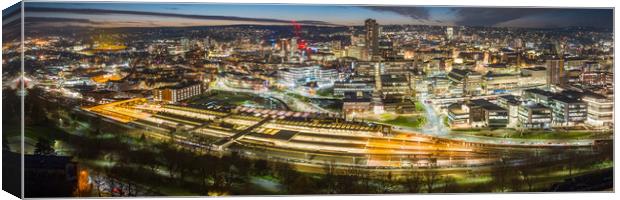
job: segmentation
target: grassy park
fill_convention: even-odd
[[[399,116],[395,118],[390,120],[384,121],[383,123],[399,126],[414,128],[419,128],[423,126],[426,122],[426,118],[422,116]]]
[[[470,135],[492,137],[508,138],[527,139],[575,139],[573,140],[582,139],[605,139],[609,138],[613,134],[610,132],[588,131],[586,130],[538,130],[522,131],[518,131],[514,129],[504,128],[493,129],[485,128],[477,128],[475,129],[462,129],[452,130],[453,133],[467,134]]]

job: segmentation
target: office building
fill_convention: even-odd
[[[452,69],[448,75],[448,79],[454,84],[462,84],[463,92],[466,95],[471,96],[481,95],[483,90],[481,86],[482,80],[482,75],[479,73],[470,70]]]
[[[518,108],[518,117],[519,127],[524,128],[549,128],[552,121],[552,113],[551,109],[541,104],[533,102],[522,103]]]
[[[153,99],[156,101],[161,101],[169,103],[175,103],[184,100],[188,99],[194,96],[201,95],[204,91],[204,86],[199,82],[184,82],[179,84],[171,86],[164,87],[153,90]]]
[[[303,86],[314,81],[319,88],[333,85],[333,83],[337,80],[338,76],[337,70],[333,69],[325,69],[318,65],[314,65],[310,66],[292,66],[280,69],[278,72],[278,82],[284,86],[293,88],[299,86]]]
[[[376,21],[375,19],[368,19],[366,20],[365,21],[365,36],[366,46],[369,51],[369,54],[373,56],[379,55],[379,25]]]
[[[564,60],[560,59],[551,59],[546,61],[547,67],[547,85],[550,86],[557,86],[564,87],[566,83],[566,73],[564,67]]]
[[[586,123],[590,125],[597,126],[608,126],[613,124],[613,95],[604,96],[604,95],[588,92],[583,96],[583,101],[587,103],[587,116]]]

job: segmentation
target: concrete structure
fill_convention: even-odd
[[[372,99],[371,92],[365,92],[359,91],[357,92],[345,92],[344,95],[342,111],[346,119],[351,119],[355,117],[355,115],[370,112],[372,111],[372,103],[371,99]]]
[[[446,30],[446,39],[448,40],[452,40],[454,37],[454,31],[453,27],[447,27]]]
[[[374,89],[374,82],[370,81],[353,81],[350,80],[346,81],[338,81],[334,83],[334,96],[339,97],[344,97],[346,92],[372,92]]]
[[[567,93],[555,93],[539,89],[529,89],[523,91],[523,98],[536,103],[539,103],[547,107],[551,108],[553,115],[553,124],[561,126],[568,126],[585,121],[587,116],[587,104],[578,97],[567,95]]]
[[[337,70],[333,69],[325,69],[318,65],[313,65],[311,66],[292,66],[283,68],[278,71],[278,79],[279,83],[287,87],[293,87],[302,86],[308,83],[312,82],[316,82],[319,88],[333,85],[333,84],[337,79],[338,75]]]
[[[448,109],[448,120],[449,124],[448,125],[452,128],[468,128],[470,127],[469,122],[469,108],[463,104],[456,103],[448,106],[447,111]]]
[[[483,78],[483,87],[484,93],[489,94],[497,94],[508,93],[512,91],[517,88],[518,88],[519,84],[519,74],[499,74],[487,73]]]
[[[380,78],[381,89],[382,95],[397,95],[410,96],[412,93],[410,85],[410,83],[405,75],[397,75],[394,74],[390,75],[381,75]]]
[[[479,99],[473,100],[466,104],[469,108],[470,112],[470,124],[476,126],[480,125],[484,127],[505,127],[508,123],[508,110],[501,107],[486,100]]]
[[[203,93],[205,89],[203,85],[199,82],[186,82],[171,86],[155,89],[153,91],[153,99],[156,101],[163,101],[169,103],[174,103],[199,95]]]
[[[538,103],[528,102],[523,104],[518,107],[518,116],[519,126],[522,128],[549,128],[552,121],[552,113],[551,109],[542,105]]]
[[[482,94],[482,89],[481,85],[482,81],[482,75],[476,72],[470,70],[452,69],[448,75],[448,79],[454,84],[463,84],[463,94],[470,96],[474,96]]]
[[[546,61],[547,69],[547,82],[548,86],[556,85],[561,86],[565,86],[566,80],[566,75],[564,67],[564,60],[562,59],[551,59]]]
[[[508,110],[501,107],[486,100],[478,99],[479,100],[474,100],[464,103],[456,103],[448,106],[448,118],[450,126],[454,128],[485,127],[506,127],[509,118],[508,114]]]
[[[521,75],[519,78],[519,86],[522,87],[539,86],[544,85],[548,83],[547,69],[545,67],[539,66],[538,67],[526,68],[522,68],[521,71]]]
[[[365,20],[365,36],[366,46],[370,55],[375,56],[379,54],[379,25],[376,21],[375,19],[369,19]]]
[[[497,98],[497,104],[501,107],[508,110],[509,118],[507,127],[515,127],[518,123],[518,109],[522,102],[521,101],[517,96],[511,95],[505,95]]]
[[[590,125],[597,126],[609,126],[613,125],[613,95],[607,96],[602,95],[594,93],[588,93],[583,97],[583,101],[587,103],[587,116],[586,123]]]

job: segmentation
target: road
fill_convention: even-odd
[[[577,140],[573,139],[569,140],[537,139],[503,138],[496,137],[478,136],[453,132],[452,133],[448,127],[446,127],[443,121],[443,116],[437,114],[432,104],[426,102],[426,96],[422,95],[420,99],[425,110],[427,122],[422,129],[417,129],[401,126],[392,126],[397,130],[407,133],[424,133],[439,138],[473,143],[495,145],[512,146],[551,147],[585,146],[584,147],[593,145],[594,141],[593,139],[587,139]]]
[[[248,93],[254,94],[256,95],[270,97],[286,103],[288,107],[294,111],[309,112],[325,113],[336,114],[340,114],[320,107],[316,105],[306,102],[294,97],[284,94],[281,92],[268,90],[264,91],[260,91],[247,89],[241,89],[228,87],[220,78],[212,86],[209,90],[216,90],[233,92]]]
[[[427,123],[425,124],[424,129],[420,131],[420,132],[437,136],[448,135],[450,131],[448,127],[446,127],[443,121],[443,117],[439,115],[435,112],[435,110],[431,104],[427,103],[426,95],[422,95],[421,99],[420,97],[420,102],[422,102],[422,107],[423,105],[426,115]]]

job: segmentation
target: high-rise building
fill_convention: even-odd
[[[454,36],[454,31],[452,27],[447,27],[446,30],[446,36],[447,40],[452,40]]]
[[[203,39],[202,44],[204,49],[207,50],[208,50],[211,45],[211,39],[208,37],[207,37]]]
[[[368,19],[366,20],[365,21],[365,34],[366,46],[369,51],[369,54],[373,56],[378,55],[379,53],[378,49],[379,43],[378,38],[379,40],[379,26],[375,19]]]
[[[185,38],[183,38],[182,40],[181,38],[180,44],[182,49],[180,50],[183,51],[189,51],[191,47],[191,44],[189,39]]]
[[[547,85],[550,86],[555,85],[564,86],[565,84],[565,78],[566,74],[564,68],[564,61],[561,59],[549,59],[551,60],[547,60]]]

